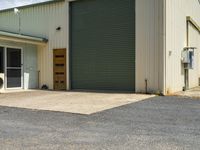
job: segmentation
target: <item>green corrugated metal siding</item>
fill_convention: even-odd
[[[72,89],[101,90],[110,90],[133,91],[135,90],[135,4],[134,0],[79,0],[71,3],[71,73]]]

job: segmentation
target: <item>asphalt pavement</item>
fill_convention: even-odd
[[[108,150],[200,150],[200,99],[195,99],[180,97],[155,97],[152,98],[118,107],[89,115],[85,115],[48,111],[43,111],[27,109],[4,107],[0,105],[0,150],[21,150],[25,149],[32,150],[60,150],[64,149],[68,150],[99,150],[103,149]]]

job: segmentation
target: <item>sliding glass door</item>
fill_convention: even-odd
[[[22,56],[22,50],[17,48],[6,48],[6,74],[7,88],[22,88],[23,75],[22,74],[22,62],[23,64],[22,59],[23,61]]]

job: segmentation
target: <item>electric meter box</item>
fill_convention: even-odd
[[[189,55],[190,61],[189,65],[190,69],[194,69],[194,51],[189,51]]]
[[[186,50],[182,52],[182,63],[187,64],[191,63],[190,62],[189,52]]]
[[[192,47],[188,48],[190,47],[187,48],[186,47],[182,53],[182,62],[184,65],[185,69],[194,69],[194,49],[196,49]]]

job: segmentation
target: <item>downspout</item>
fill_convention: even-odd
[[[189,69],[184,69],[184,75],[185,73],[184,78],[185,86],[183,90],[185,91],[189,89]],[[189,47],[189,22],[186,18],[186,47]]]

